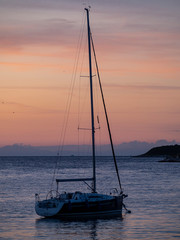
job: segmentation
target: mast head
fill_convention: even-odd
[[[84,11],[85,9],[88,13],[90,11],[91,7],[92,6],[88,6],[88,8],[84,8]]]

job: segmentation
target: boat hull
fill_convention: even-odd
[[[62,203],[57,203],[57,207],[52,209],[47,207],[43,207],[38,204],[42,204],[40,203],[36,203],[36,213],[41,216],[48,218],[73,219],[76,218],[97,218],[104,217],[117,216],[121,216],[122,212],[123,199],[122,196],[116,196],[109,199],[102,200],[82,201],[66,201]]]
[[[60,213],[54,216],[50,217],[45,217],[48,218],[54,218],[67,220],[70,219],[68,220],[78,219],[76,220],[83,219],[97,219],[106,218],[117,217],[121,217],[122,215],[122,208],[121,210],[103,211],[92,212],[88,212],[80,213],[81,212],[75,213],[63,213],[65,214]]]

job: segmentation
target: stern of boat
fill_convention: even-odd
[[[64,203],[61,199],[61,201],[57,198],[52,198],[44,200],[41,201],[39,195],[40,194],[35,194],[35,210],[37,214],[38,215],[42,217],[53,217],[57,215],[62,208],[64,204]]]

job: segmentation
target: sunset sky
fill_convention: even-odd
[[[71,82],[79,35],[85,14],[84,7],[91,5],[90,17],[92,33],[95,45],[108,112],[112,130],[112,134],[116,144],[135,140],[151,142],[161,139],[180,141],[180,0],[114,0],[110,1],[104,0],[89,1],[77,0],[0,0],[0,136],[0,146],[18,143],[37,145],[54,145],[58,144],[64,118],[69,88]],[[75,137],[77,130],[77,108],[73,105],[79,101],[75,87],[75,96],[69,121],[70,126],[74,125],[74,131],[67,133],[66,144],[75,144]],[[102,144],[107,142],[102,136]],[[80,81],[88,81],[85,77]],[[84,121],[81,127],[86,127]]]

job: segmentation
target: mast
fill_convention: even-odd
[[[96,192],[96,173],[95,156],[95,136],[94,119],[94,115],[93,98],[93,90],[92,75],[92,71],[91,54],[91,35],[89,21],[89,9],[87,8],[85,8],[87,15],[87,22],[88,38],[88,42],[89,60],[89,71],[90,87],[90,91],[91,109],[91,118],[92,136],[92,149],[93,167],[93,189],[92,187],[93,192]]]

